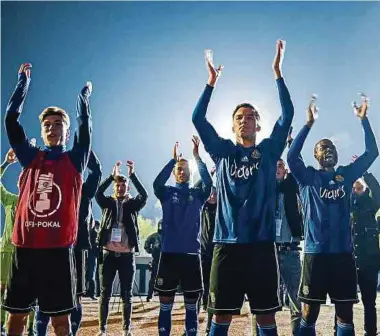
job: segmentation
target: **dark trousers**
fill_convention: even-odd
[[[87,292],[86,290],[86,295],[90,297],[94,297],[95,295],[95,280],[97,265],[97,252],[92,250],[89,250],[87,262],[86,279],[86,286]]]
[[[361,293],[361,296],[364,308],[364,328],[367,336],[371,336],[376,335],[377,329],[376,299],[377,293],[377,281],[379,269],[378,265],[360,265],[358,269],[358,282]]]
[[[109,303],[112,293],[113,284],[117,271],[119,276],[120,286],[120,294],[123,304],[122,308],[123,314],[123,330],[130,330],[132,307],[132,290],[136,268],[134,253],[120,253],[104,250],[102,263],[100,265],[99,269],[101,292],[99,306],[99,325],[101,330],[104,330],[107,324],[108,313],[109,309]]]
[[[148,298],[152,298],[153,296],[154,286],[157,274],[159,261],[159,255],[157,258],[153,258],[152,261],[151,277],[150,277],[148,294],[147,296]]]
[[[99,258],[97,258],[96,268],[95,275],[95,282],[96,292],[96,296],[98,297],[100,296],[101,286],[100,288],[100,283],[99,266]]]
[[[204,288],[202,296],[202,302],[203,308],[207,311],[208,299],[209,295],[210,281],[210,277],[212,261],[212,256],[210,257],[205,256],[201,256],[202,269],[203,279],[203,286]],[[210,332],[212,317],[213,313],[207,312],[207,316],[206,333]],[[199,304],[200,306],[200,301]]]

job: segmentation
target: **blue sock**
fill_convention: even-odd
[[[342,323],[338,321],[337,322],[337,336],[353,336],[355,335],[354,326],[351,322],[351,324],[346,323]]]
[[[268,325],[262,326],[258,325],[259,335],[260,336],[277,336],[277,329],[276,324],[272,324],[274,325]]]
[[[36,323],[36,328],[37,336],[46,336],[47,334],[47,330],[50,319],[50,317],[41,313],[38,309],[35,315]]]
[[[160,303],[160,309],[158,322],[159,336],[169,336],[171,331],[171,312],[173,307],[173,303],[169,304]]]
[[[185,319],[186,332],[188,336],[195,335],[197,335],[198,323],[197,307],[197,303],[186,303],[185,301],[185,308],[186,312]]]
[[[71,322],[71,327],[72,335],[75,336],[79,330],[82,318],[82,305],[80,304],[78,304],[76,308],[72,311],[70,318]]]
[[[300,324],[300,328],[299,335],[302,336],[316,336],[315,329],[315,323],[310,323],[310,324],[303,318],[302,317]]]
[[[211,325],[209,336],[226,336],[228,335],[228,331],[230,324],[231,323],[217,323],[213,321],[212,320]]]

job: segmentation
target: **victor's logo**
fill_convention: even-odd
[[[320,197],[324,199],[329,199],[335,200],[338,198],[344,198],[346,194],[344,188],[344,186],[343,185],[336,189],[331,189],[331,190],[324,188],[321,187],[320,190]]]
[[[251,176],[253,175],[254,171],[259,169],[259,162],[255,162],[248,165],[244,165],[244,164],[240,167],[237,166],[236,162],[234,162],[230,167],[230,175],[235,178],[240,179],[247,179]]]
[[[38,177],[37,188],[37,192],[30,197],[28,207],[32,214],[36,216],[41,218],[48,217],[52,215],[57,212],[61,204],[62,200],[62,195],[61,191],[59,187],[53,180],[54,175],[51,173],[46,174],[42,174]],[[58,197],[56,201],[52,204],[51,197],[53,193],[57,193]],[[34,197],[37,197],[37,201],[36,199],[34,203]]]

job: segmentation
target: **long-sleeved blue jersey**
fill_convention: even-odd
[[[378,155],[378,150],[375,138],[367,118],[362,121],[365,138],[365,152],[354,162],[346,166],[339,166],[336,170],[330,171],[318,170],[312,167],[306,167],[300,154],[305,140],[311,128],[305,125],[294,140],[289,151],[287,156],[288,164],[300,187],[300,195],[304,212],[305,242],[305,253],[317,254],[322,253],[339,253],[352,252],[353,248],[352,243],[352,237],[350,223],[350,201],[353,182],[363,175],[366,170],[370,167]]]
[[[162,232],[162,244],[161,251],[168,253],[200,253],[200,216],[202,207],[210,195],[212,184],[212,180],[205,164],[199,159],[197,159],[198,170],[201,177],[202,183],[199,188],[189,188],[189,183],[183,183],[170,186],[165,185],[171,174],[176,162],[173,158],[163,169],[156,178],[153,185],[155,195],[161,201],[163,213]]]
[[[294,114],[294,108],[287,88],[283,79],[279,78],[277,84],[282,110],[282,115],[277,121],[269,138],[263,140],[259,145],[248,148],[235,144],[230,140],[220,138],[213,127],[206,119],[206,113],[213,89],[212,87],[207,85],[193,113],[192,119],[206,150],[210,154],[216,165],[217,185],[216,183],[218,204],[217,209],[214,242],[227,243],[236,243],[240,244],[267,241],[271,242],[275,240],[275,223],[274,219],[276,188],[276,164],[284,149],[288,133]]]

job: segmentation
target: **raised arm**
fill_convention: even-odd
[[[109,203],[107,198],[109,197],[105,196],[105,192],[114,180],[117,174],[118,176],[120,163],[119,162],[114,165],[112,174],[109,175],[106,179],[101,182],[96,192],[95,198],[98,204],[102,209],[107,207]]]
[[[29,62],[21,65],[18,75],[18,82],[14,91],[7,105],[5,119],[5,126],[11,147],[13,148],[22,167],[25,168],[31,163],[38,153],[38,149],[30,144],[23,127],[21,125],[19,119],[21,115],[31,80],[31,72],[30,70],[32,66]]]
[[[363,176],[364,181],[365,181],[369,188],[371,192],[371,196],[376,205],[379,210],[380,206],[380,185],[378,181],[373,174],[369,173],[365,173]]]
[[[367,115],[368,103],[366,98],[364,98],[361,106],[359,107],[354,106],[357,116],[361,119],[361,123],[363,128],[365,141],[365,152],[360,156],[352,163],[345,167],[345,174],[350,180],[354,181],[360,177],[368,170],[379,154],[375,136],[371,128]]]
[[[10,192],[6,189],[2,183],[2,177],[6,170],[8,166],[18,161],[17,160],[15,153],[12,148],[7,152],[5,160],[1,165],[0,168],[0,186],[1,200],[0,198],[1,203],[4,207],[10,205],[14,204],[18,201],[18,196]]]
[[[89,173],[87,178],[82,187],[82,197],[86,197],[90,199],[94,198],[100,182],[102,174],[100,161],[96,155],[93,151],[91,151],[87,167]]]
[[[193,155],[196,161],[201,180],[201,183],[199,187],[204,202],[205,201],[206,201],[209,196],[210,196],[212,184],[212,179],[207,169],[207,167],[200,157],[199,154],[199,150],[200,140],[197,136],[193,136],[192,143],[193,141]]]
[[[282,63],[285,51],[285,41],[278,40],[276,47],[276,53],[273,65],[273,70],[275,75],[278,91],[282,112],[282,114],[275,124],[272,132],[270,136],[271,144],[271,149],[275,156],[280,157],[285,147],[287,139],[293,118],[294,114],[294,109],[289,92],[282,76]]]
[[[128,171],[129,175],[131,181],[136,189],[138,193],[138,194],[133,200],[132,206],[135,211],[138,211],[142,209],[146,204],[148,196],[147,190],[146,189],[140,181],[137,176],[135,172],[134,166],[134,162],[132,161],[127,161],[127,164],[129,172]]]
[[[193,112],[192,121],[205,147],[206,151],[213,155],[215,157],[221,157],[226,155],[230,152],[233,145],[231,141],[221,138],[206,118],[206,114],[213,90],[220,75],[223,68],[221,65],[216,69],[212,63],[212,56],[210,57],[211,50],[206,50],[206,62],[209,74],[209,80]]]
[[[153,183],[153,187],[155,196],[159,199],[161,200],[164,198],[167,187],[166,188],[166,183],[170,177],[176,163],[176,161],[173,157],[169,162],[161,171],[156,178]]]
[[[87,82],[85,87],[81,91],[77,98],[76,110],[77,114],[77,124],[78,126],[76,134],[76,138],[74,142],[72,150],[70,152],[70,157],[73,163],[79,172],[83,173],[87,166],[88,161],[90,153],[92,133],[92,124],[91,111],[89,102],[89,98],[92,92],[92,82]]]

